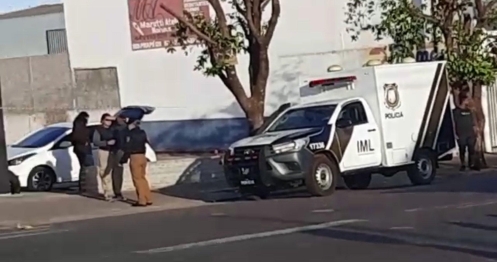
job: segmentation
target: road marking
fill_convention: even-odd
[[[480,203],[468,204],[457,206],[458,209],[463,209],[467,208],[483,206],[497,204],[497,201],[492,201],[488,202]]]
[[[334,210],[332,209],[321,209],[319,210],[313,210],[312,213],[325,213],[334,212]]]
[[[410,230],[414,229],[414,227],[402,226],[404,227],[400,226],[402,227],[392,227],[389,229],[394,230]]]
[[[367,222],[367,220],[355,219],[351,219],[349,220],[342,220],[313,225],[291,228],[279,230],[250,234],[241,235],[198,242],[177,245],[146,250],[140,251],[136,251],[133,253],[144,254],[153,254],[170,252],[188,249],[229,243],[269,237],[291,234],[300,232],[311,231],[348,224],[363,222]]]
[[[226,214],[222,213],[212,213],[211,216],[218,217],[222,216],[226,216]]]
[[[423,208],[415,208],[413,209],[408,209],[404,211],[406,212],[415,212],[423,210]]]
[[[29,231],[21,231],[5,233],[0,234],[0,240],[4,240],[11,239],[27,237],[34,236],[50,234],[64,233],[70,230],[31,230]]]

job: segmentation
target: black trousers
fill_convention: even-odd
[[[112,169],[112,183],[113,191],[115,196],[122,196],[123,176],[123,171],[124,171],[122,163],[121,165],[121,160],[124,154],[124,152],[120,150],[116,152],[112,152],[112,154],[114,154],[113,158]]]
[[[86,186],[86,175],[89,167],[94,165],[93,161],[93,157],[92,155],[85,152],[77,151],[75,151],[76,156],[77,156],[80,167],[79,175],[78,186],[80,192],[83,193],[87,187]]]
[[[8,172],[9,180],[10,184],[10,188],[11,194],[20,194],[21,192],[21,187],[19,179],[15,174],[9,171]]]
[[[465,166],[465,157],[467,151],[468,153],[468,166],[472,167],[475,163],[475,160],[476,154],[475,154],[476,136],[466,136],[458,138],[459,154],[461,165]]]

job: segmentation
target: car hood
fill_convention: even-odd
[[[6,149],[7,153],[7,159],[9,160],[13,159],[26,155],[34,153],[36,153],[40,150],[36,148],[25,148],[8,146]]]
[[[307,129],[285,130],[287,131],[272,132],[264,133],[256,136],[250,137],[245,138],[236,142],[231,145],[231,147],[238,147],[253,146],[268,145],[284,140],[289,139],[287,140],[301,138],[320,131],[322,128],[305,128]]]

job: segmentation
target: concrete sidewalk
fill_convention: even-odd
[[[140,207],[132,207],[129,203],[121,202],[114,202],[110,203],[102,200],[89,198],[77,195],[58,193],[24,193],[19,196],[0,196],[0,229],[9,229],[14,228],[20,225],[36,226],[49,224],[97,218],[104,217],[125,215],[174,209],[189,208],[208,204],[204,202],[192,200],[182,199],[164,195],[158,193],[154,193],[154,205],[146,208]],[[131,199],[135,199],[135,194],[130,192],[125,195]]]

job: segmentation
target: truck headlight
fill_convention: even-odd
[[[32,154],[30,154],[15,158],[8,161],[8,166],[14,166],[19,165],[24,161],[34,155],[36,154],[34,153]]]
[[[308,141],[307,137],[302,139],[298,139],[291,142],[289,142],[278,144],[272,146],[274,153],[278,154],[288,152],[294,151],[298,151],[300,150],[307,145]]]

